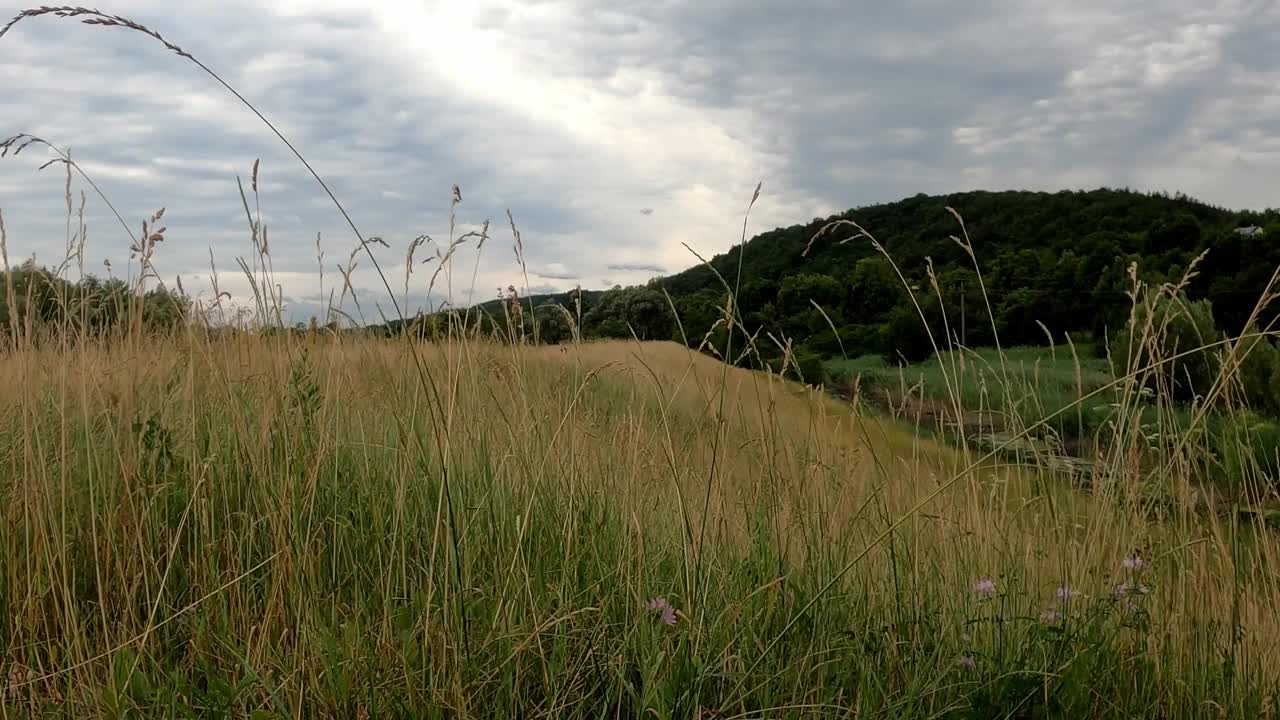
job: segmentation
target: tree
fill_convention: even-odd
[[[541,342],[549,344],[559,344],[573,339],[572,329],[562,307],[552,303],[535,307],[534,318],[538,326],[538,337]]]
[[[813,303],[816,303],[829,313],[839,309],[844,294],[838,281],[832,276],[814,273],[800,273],[784,278],[778,291],[778,308],[784,314],[796,314],[813,310]]]
[[[673,318],[666,299],[661,292],[649,287],[638,286],[626,288],[616,288],[608,291],[583,319],[584,331],[595,336],[617,338],[629,338],[633,334],[641,340],[671,339],[674,327]]]
[[[1191,213],[1181,212],[1174,215],[1162,218],[1155,223],[1149,232],[1143,249],[1146,254],[1158,254],[1173,249],[1189,250],[1198,247],[1201,243],[1202,229],[1198,220]]]
[[[848,317],[856,318],[863,323],[873,323],[883,319],[886,313],[905,298],[906,291],[888,259],[881,256],[875,256],[857,261],[848,280],[845,310]]]
[[[18,334],[25,333],[28,325],[36,335],[52,336],[67,333],[73,338],[95,337],[128,331],[134,312],[141,312],[143,331],[154,333],[170,332],[185,325],[191,319],[192,301],[183,294],[158,288],[139,295],[123,281],[116,279],[102,281],[90,275],[73,283],[28,260],[20,268],[0,275],[0,336],[13,338],[12,322],[16,318]]]
[[[935,350],[930,338],[930,330],[935,327],[941,327],[936,321],[941,315],[936,295],[929,295],[918,298],[927,321],[923,322],[914,307],[907,305],[896,305],[888,316],[882,328],[881,337],[881,354],[889,364],[912,363],[927,359]]]

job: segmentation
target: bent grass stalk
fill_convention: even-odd
[[[30,8],[22,11],[0,29],[0,40],[20,22],[28,19],[51,15],[60,18],[78,18],[85,25],[107,28],[113,27],[127,29],[152,38],[177,55],[193,63],[230,93],[257,117],[293,154],[318,183],[342,216],[364,249],[385,289],[399,320],[404,321],[404,315],[386,276],[363,235],[346,209],[320,175],[292,142],[245,97],[217,73],[194,56],[166,39],[158,32],[122,16],[105,14],[95,9],[71,6]],[[461,573],[461,550],[456,532],[452,495],[449,489],[449,461],[443,445],[442,437],[448,430],[440,426],[440,411],[444,408],[436,383],[407,333],[405,339],[412,355],[423,390],[431,395],[432,421],[436,425],[434,435],[444,493],[448,500],[449,512],[459,592],[463,591]],[[460,623],[464,628],[464,648],[470,649],[465,634],[466,599],[460,598]],[[420,443],[422,439],[415,433],[414,440]]]

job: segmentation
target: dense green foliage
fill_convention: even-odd
[[[1148,290],[1134,308],[1131,323],[1116,335],[1111,345],[1111,354],[1117,363],[1117,369],[1127,374],[1134,373],[1165,358],[1170,360],[1139,378],[1147,385],[1165,384],[1172,397],[1183,400],[1205,397],[1220,372],[1219,354],[1222,348],[1202,349],[1222,341],[1222,335],[1215,323],[1210,303],[1206,300],[1190,301],[1181,293],[1172,296]]]
[[[1280,213],[1232,212],[1183,197],[1102,189],[1088,192],[975,192],[941,196],[920,195],[893,203],[860,208],[829,218],[764,233],[703,265],[658,281],[675,299],[690,337],[711,328],[724,292],[712,268],[734,283],[741,252],[741,307],[748,330],[761,327],[827,356],[880,353],[891,359],[920,360],[933,351],[921,312],[939,345],[945,344],[944,331],[968,346],[991,345],[997,338],[1006,346],[1045,343],[1045,327],[1060,340],[1063,333],[1103,335],[1123,329],[1131,310],[1129,266],[1134,263],[1139,277],[1150,284],[1179,279],[1202,251],[1208,251],[1187,291],[1192,300],[1210,300],[1216,325],[1228,333],[1239,333],[1280,259]],[[841,225],[814,239],[826,225],[841,219],[855,222],[880,241],[884,254],[851,225]],[[918,311],[894,267],[896,263],[919,304]],[[931,291],[930,263],[942,296]],[[820,305],[837,329],[837,335],[813,303]],[[967,236],[975,257],[971,257],[959,241]],[[1256,226],[1263,231],[1250,235],[1236,230]],[[1274,309],[1260,320],[1263,326],[1275,318]],[[964,220],[964,227],[946,208],[954,208]]]
[[[783,343],[791,340],[795,357],[853,357],[878,353],[893,363],[920,361],[951,340],[969,347],[1035,345],[1070,335],[1109,338],[1123,332],[1132,312],[1130,265],[1148,285],[1180,280],[1204,252],[1186,292],[1220,332],[1234,335],[1241,332],[1280,258],[1280,211],[1231,211],[1181,196],[1103,189],[1084,192],[971,192],[942,196],[919,195],[896,202],[857,208],[835,216],[766,232],[702,264],[642,286],[539,296],[523,301],[531,306],[560,305],[581,320],[582,337],[671,338],[721,354],[725,351],[726,284],[738,288],[736,316],[770,365],[780,365]],[[501,301],[491,301],[480,310],[499,319],[506,313]],[[853,221],[876,238],[884,252],[847,222],[821,232],[838,221]],[[540,323],[559,324],[562,313],[535,314]],[[539,333],[540,340],[553,342],[571,335],[561,331]],[[1263,328],[1276,320],[1274,306],[1257,318]],[[533,337],[532,323],[525,313],[526,337]],[[967,238],[973,257],[960,241]]]
[[[26,336],[28,331],[34,339],[50,334],[82,338],[106,338],[127,330],[131,320],[137,320],[142,330],[164,332],[180,327],[191,317],[191,300],[183,294],[158,288],[141,293],[121,279],[103,280],[89,274],[74,283],[29,261],[18,269],[0,275],[0,344],[11,342],[14,337]]]
[[[1280,353],[1269,338],[1259,337],[1256,324],[1243,328],[1244,337],[1234,349],[1234,374],[1223,374],[1228,350],[1224,335],[1215,322],[1213,307],[1208,300],[1190,300],[1182,293],[1170,294],[1148,289],[1134,308],[1130,323],[1113,338],[1110,350],[1120,372],[1139,374],[1138,381],[1152,390],[1165,391],[1171,398],[1186,401],[1211,397],[1219,399],[1228,398],[1236,389],[1250,408],[1275,415],[1280,414]],[[1221,377],[1233,377],[1234,381],[1215,393],[1214,387]]]

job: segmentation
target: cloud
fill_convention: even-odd
[[[529,286],[527,294],[532,295],[539,295],[554,294],[564,292],[564,289],[559,286],[551,284],[538,284],[538,285]]]
[[[626,273],[650,273],[660,275],[666,274],[667,270],[660,266],[643,264],[620,264],[614,263],[606,266],[608,270],[615,272]]]
[[[383,236],[392,248],[373,248],[398,303],[403,304],[404,250],[424,232],[436,240],[417,254],[425,259],[456,237],[491,222],[483,249],[469,242],[430,289],[430,264],[410,276],[409,307],[491,298],[494,288],[524,284],[506,211],[519,229],[531,284],[580,283],[586,288],[638,282],[697,262],[684,243],[706,257],[738,243],[751,190],[762,180],[765,191],[750,213],[749,234],[915,193],[983,189],[1119,186],[1183,191],[1224,206],[1260,208],[1272,202],[1270,184],[1280,165],[1280,60],[1269,50],[1280,24],[1276,4],[1239,0],[1145,2],[986,0],[960,5],[933,0],[870,4],[828,0],[633,4],[612,0],[366,2],[354,0],[192,1],[178,14],[160,0],[136,0],[112,9],[161,31],[236,85],[305,154],[364,234]],[[20,23],[0,41],[0,135],[28,131],[69,149],[133,228],[159,207],[167,207],[168,239],[155,260],[164,276],[207,291],[212,271],[242,299],[236,261],[251,256],[247,213],[267,220],[277,278],[299,314],[319,309],[320,268],[327,294],[357,239],[317,181],[256,117],[197,68],[133,32],[40,17]],[[65,243],[65,178],[59,167],[36,170],[51,155],[35,147],[0,162],[0,201],[10,238],[10,255],[55,262]],[[128,267],[128,233],[87,187],[90,267],[109,259],[119,275]],[[365,257],[352,277],[365,297],[391,307],[382,279]],[[255,158],[261,161],[257,196],[246,185]],[[455,182],[465,201],[451,205]]]
[[[552,280],[576,280],[580,278],[578,274],[569,269],[563,263],[550,263],[539,268],[531,268],[530,273],[539,277]]]

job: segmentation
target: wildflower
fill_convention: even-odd
[[[1140,570],[1145,566],[1145,561],[1139,553],[1135,552],[1133,555],[1125,557],[1122,561],[1121,564],[1124,569],[1131,570]]]
[[[979,579],[975,584],[973,589],[976,594],[984,598],[988,598],[994,595],[996,591],[996,587],[994,581],[989,578],[984,578]]]
[[[1056,624],[1062,621],[1063,616],[1060,612],[1051,609],[1043,612],[1040,618],[1041,623],[1046,624]]]
[[[1131,588],[1128,583],[1121,583],[1114,588],[1113,596],[1117,598],[1123,598],[1127,596]]]
[[[1062,602],[1068,602],[1079,594],[1067,586],[1058,587],[1055,594],[1057,599]]]
[[[659,614],[661,621],[668,626],[673,626],[677,624],[677,619],[675,610],[664,597],[654,597],[645,607],[646,610]]]
[[[959,667],[970,670],[976,669],[977,665],[976,660],[972,655],[963,655],[958,658],[956,662]]]

